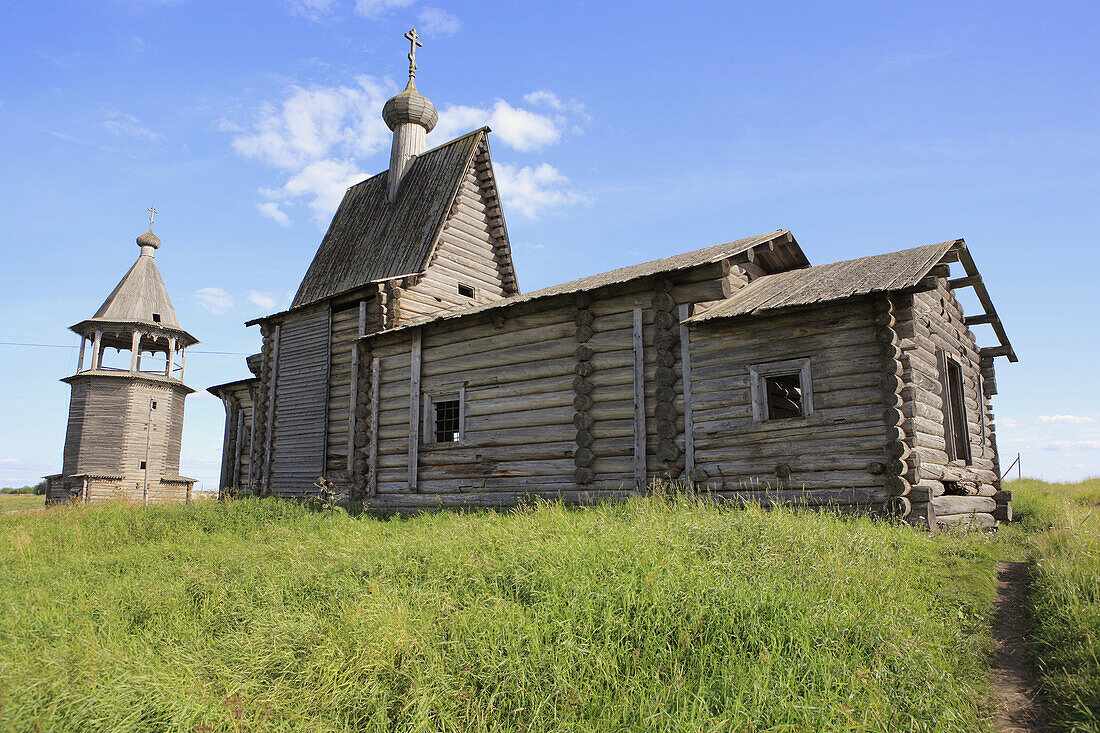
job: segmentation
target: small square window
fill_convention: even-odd
[[[475,290],[472,286],[460,283],[458,286],[458,291],[459,295],[464,297],[471,298],[475,297]]]
[[[151,409],[153,409],[153,410],[157,409],[157,403],[156,401],[152,401],[151,404]]]
[[[752,413],[754,421],[759,422],[810,417],[813,413],[813,402],[810,360],[806,358],[789,360],[749,366]]]
[[[433,434],[434,441],[439,443],[458,442],[461,437],[461,424],[460,401],[457,399],[433,400],[434,418]]]
[[[153,322],[158,323],[162,322],[161,321],[161,315],[158,313],[154,313],[153,312],[152,317]]]
[[[801,382],[799,373],[780,375],[765,377],[767,419],[778,419],[798,417],[803,417],[802,394]]]
[[[146,463],[145,461],[141,461],[139,467],[139,469],[145,469],[146,467]]]

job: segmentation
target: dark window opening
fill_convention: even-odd
[[[158,323],[162,322],[161,321],[161,315],[158,313],[153,313],[152,318],[153,322]]]
[[[473,298],[475,294],[475,289],[471,286],[464,284],[458,284],[458,291],[459,295],[465,297],[469,298]]]
[[[795,418],[803,416],[802,389],[799,373],[764,377],[766,391],[767,419]]]
[[[151,409],[153,409],[153,410],[157,409],[157,403],[156,401],[152,401],[151,404]]]
[[[460,438],[461,425],[460,400],[443,400],[434,402],[435,419],[434,424],[434,436],[435,442],[458,442]]]
[[[145,461],[141,461],[139,467],[139,469],[145,469],[146,467],[146,463]]]
[[[967,464],[971,464],[971,454],[964,395],[964,385],[961,367],[957,361],[949,358],[941,351],[939,355],[940,376],[943,398],[943,408],[946,450],[949,460],[962,460]]]

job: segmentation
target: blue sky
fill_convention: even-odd
[[[0,485],[21,485],[60,469],[69,387],[57,380],[73,372],[78,340],[66,327],[91,315],[132,263],[151,201],[161,210],[154,229],[165,243],[156,256],[183,325],[203,341],[188,358],[188,384],[201,390],[188,400],[181,470],[214,488],[221,444],[223,407],[202,388],[248,375],[242,357],[259,349],[258,333],[243,321],[287,306],[344,188],[388,164],[388,133],[379,117],[381,104],[406,81],[407,28],[417,27],[425,43],[418,53],[418,86],[442,113],[430,146],[488,123],[520,282],[524,290],[761,232],[789,227],[815,264],[963,237],[969,243],[1021,361],[998,360],[997,432],[1003,456],[1023,453],[1024,473],[1062,480],[1100,474],[1095,231],[1100,230],[1100,98],[1097,87],[1099,5],[1091,2],[739,3],[452,2],[448,0],[279,0],[229,3],[204,0],[106,0],[94,3],[5,3],[0,9],[0,263],[0,342],[63,347],[0,346]]]

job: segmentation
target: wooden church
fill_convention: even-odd
[[[995,357],[1017,360],[963,239],[813,267],[789,230],[759,234],[527,293],[519,290],[485,127],[427,151],[425,140],[437,121],[436,109],[415,87],[413,62],[407,89],[388,101],[381,114],[394,134],[389,169],[348,189],[288,310],[248,322],[259,327],[263,348],[247,360],[252,377],[209,388],[227,407],[220,485],[230,492],[303,498],[322,476],[369,509],[411,511],[439,508],[505,507],[535,496],[580,503],[623,497],[664,481],[682,481],[717,498],[821,506],[889,514],[919,525],[991,525],[1010,517],[1009,493],[1001,491],[992,408]],[[984,312],[966,315],[954,293],[973,288]],[[999,345],[979,348],[972,326],[990,325]]]
[[[47,476],[46,503],[122,500],[142,503],[191,500],[194,479],[179,475],[185,398],[194,391],[183,383],[187,349],[199,341],[181,326],[153,256],[162,243],[152,231],[152,207],[149,230],[137,238],[140,256],[93,316],[70,328],[82,337],[76,373],[62,380],[71,385],[71,397],[61,473]],[[110,364],[112,350],[116,363]]]

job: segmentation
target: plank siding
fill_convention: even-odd
[[[274,406],[274,439],[272,447],[270,486],[272,492],[279,496],[290,497],[302,496],[313,490],[313,483],[325,470],[325,435],[328,359],[330,330],[327,308],[315,308],[289,316],[282,322],[280,330]]]

